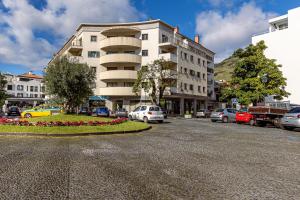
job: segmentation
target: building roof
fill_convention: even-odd
[[[20,77],[29,78],[36,79],[43,79],[43,76],[41,76],[31,73],[33,72],[29,72],[27,73],[22,74],[17,76]]]

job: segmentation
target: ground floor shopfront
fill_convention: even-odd
[[[181,115],[182,116],[187,113],[195,115],[198,110],[202,109],[206,109],[208,105],[207,97],[192,96],[188,96],[168,96],[164,97],[161,101],[161,107],[167,110],[168,114],[172,116],[172,115],[177,116]],[[152,104],[150,100],[141,99],[139,96],[134,97],[130,96],[126,97],[108,96],[105,100],[99,101],[94,101],[91,105],[92,107],[96,107],[96,105],[107,106],[110,110],[114,111],[120,108],[124,108],[129,112],[133,111],[135,108],[141,105],[150,105]]]

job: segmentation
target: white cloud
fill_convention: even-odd
[[[242,5],[240,9],[237,13],[229,12],[223,15],[218,12],[214,11],[210,11],[201,13],[197,15],[196,22],[196,32],[200,34],[202,38],[202,43],[209,48],[216,52],[216,63],[231,55],[235,49],[243,47],[251,43],[251,38],[253,34],[262,32],[268,30],[268,19],[276,15],[273,13],[265,13],[253,3],[247,3]]]
[[[131,5],[130,0],[47,0],[47,5],[41,9],[37,9],[26,0],[3,0],[3,5],[8,12],[0,11],[0,62],[6,63],[26,65],[30,68],[35,68],[45,66],[51,57],[67,38],[74,33],[77,26],[81,23],[121,22],[138,20],[142,15]],[[47,32],[47,35],[51,35],[51,39],[47,37],[37,36],[36,32]],[[1,23],[6,25],[1,25]]]

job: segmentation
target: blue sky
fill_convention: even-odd
[[[200,40],[202,44],[216,52],[216,60],[217,62],[229,56],[236,48],[243,47],[251,42],[251,35],[267,30],[267,19],[279,15],[286,14],[288,10],[300,6],[300,1],[292,0],[253,0],[249,1],[233,0],[84,0],[0,0],[0,71],[15,73],[22,73],[31,70],[37,73],[41,73],[41,71],[55,52],[62,46],[69,36],[73,34],[77,25],[84,22],[121,22],[146,20],[150,18],[155,19],[161,19],[174,26],[178,25],[182,33],[192,38],[196,34],[200,34]]]

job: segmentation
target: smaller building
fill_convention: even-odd
[[[3,75],[5,76],[7,81],[6,88],[7,93],[9,96],[5,103],[8,107],[13,105],[21,107],[30,106],[35,106],[44,103],[45,99],[45,88],[43,80],[43,77],[32,73],[33,72],[29,72],[24,74],[19,75],[15,75],[7,73]]]

